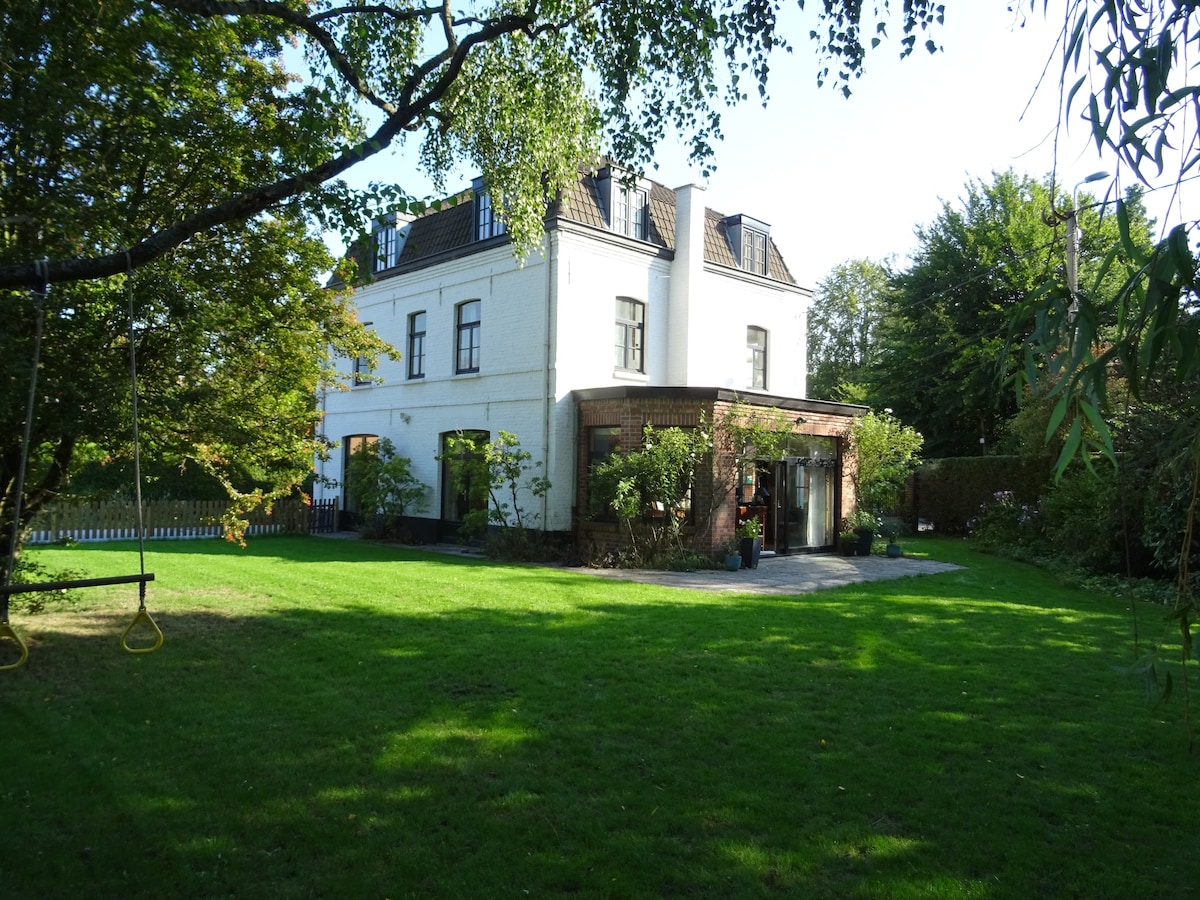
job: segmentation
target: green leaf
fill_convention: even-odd
[[[1081,400],[1080,404],[1087,419],[1097,433],[1099,446],[1105,456],[1116,469],[1117,461],[1112,436],[1107,424],[1102,417],[1096,405],[1086,399]]]
[[[1052,440],[1064,418],[1072,398],[1069,393],[1063,393],[1055,405],[1049,418],[1045,434],[1045,439],[1048,444]]]
[[[1073,421],[1069,432],[1065,441],[1055,468],[1055,478],[1059,480],[1079,450],[1082,439],[1082,419],[1077,416]]]

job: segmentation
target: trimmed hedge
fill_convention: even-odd
[[[937,532],[947,534],[963,534],[968,530],[968,522],[978,514],[981,506],[993,500],[996,492],[1011,491],[1016,501],[1034,504],[1052,479],[1053,465],[1050,459],[995,455],[989,456],[945,458],[925,461],[914,475],[912,501],[914,517],[918,520],[931,523]]]

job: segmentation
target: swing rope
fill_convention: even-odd
[[[44,310],[48,287],[45,271],[46,260],[39,260],[34,262],[38,281],[35,290],[35,328],[30,380],[23,432],[22,453],[16,481],[8,554],[8,563],[4,572],[4,590],[0,599],[0,642],[9,641],[16,645],[18,657],[15,662],[0,666],[0,671],[7,671],[19,668],[27,661],[28,648],[9,623],[9,607],[10,593],[8,589],[12,583],[17,555],[18,539],[21,528],[21,515],[36,395],[36,388],[43,332]]]
[[[129,312],[130,373],[133,424],[132,430],[135,478],[134,488],[137,517],[139,571],[138,575],[77,579],[34,584],[12,585],[18,543],[26,473],[28,467],[41,347],[43,340],[45,303],[48,292],[46,261],[37,261],[38,284],[34,291],[36,297],[34,346],[20,465],[17,476],[9,548],[9,564],[4,571],[4,583],[0,587],[0,645],[6,642],[14,643],[18,654],[16,662],[0,665],[0,672],[21,668],[28,658],[28,648],[9,623],[9,597],[19,593],[132,583],[139,584],[139,608],[133,620],[121,636],[121,647],[131,654],[147,654],[159,649],[163,642],[163,634],[146,609],[146,584],[154,579],[154,575],[145,571],[145,525],[142,505],[135,315],[132,285],[133,268],[130,256],[126,250],[127,269],[125,283]],[[134,646],[129,643],[130,634],[139,627],[149,630],[152,643],[146,646]]]
[[[132,428],[134,467],[134,487],[137,523],[140,580],[139,585],[139,608],[134,618],[121,637],[121,645],[128,653],[139,654],[151,653],[160,648],[163,642],[163,634],[147,611],[145,602],[147,578],[145,568],[145,529],[141,487],[140,444],[135,320],[135,311],[132,285],[133,269],[130,255],[127,249],[125,255],[127,266],[125,282],[128,305],[129,321],[128,330],[132,409]],[[143,647],[133,647],[127,642],[131,632],[138,626],[148,627],[154,640],[151,645]]]

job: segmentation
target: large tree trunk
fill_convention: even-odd
[[[66,486],[76,445],[75,438],[63,438],[55,447],[50,457],[38,471],[27,471],[19,521],[14,523],[14,515],[17,510],[17,485],[20,468],[19,451],[8,454],[4,457],[1,483],[4,489],[0,499],[0,578],[5,585],[10,582],[24,545],[25,533],[32,519],[60,494]],[[16,531],[15,545],[13,541],[14,527]]]

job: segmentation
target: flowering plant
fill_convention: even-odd
[[[1036,505],[1020,502],[1011,490],[995,491],[991,502],[982,504],[978,515],[967,522],[969,533],[984,546],[1019,546],[1037,538],[1039,511]]]
[[[869,530],[873,533],[879,529],[879,522],[878,518],[865,510],[858,509],[847,516],[845,520],[845,529],[856,532],[865,530]]]
[[[759,520],[756,516],[748,519],[736,527],[736,535],[739,539],[750,538],[756,538],[760,536]]]

